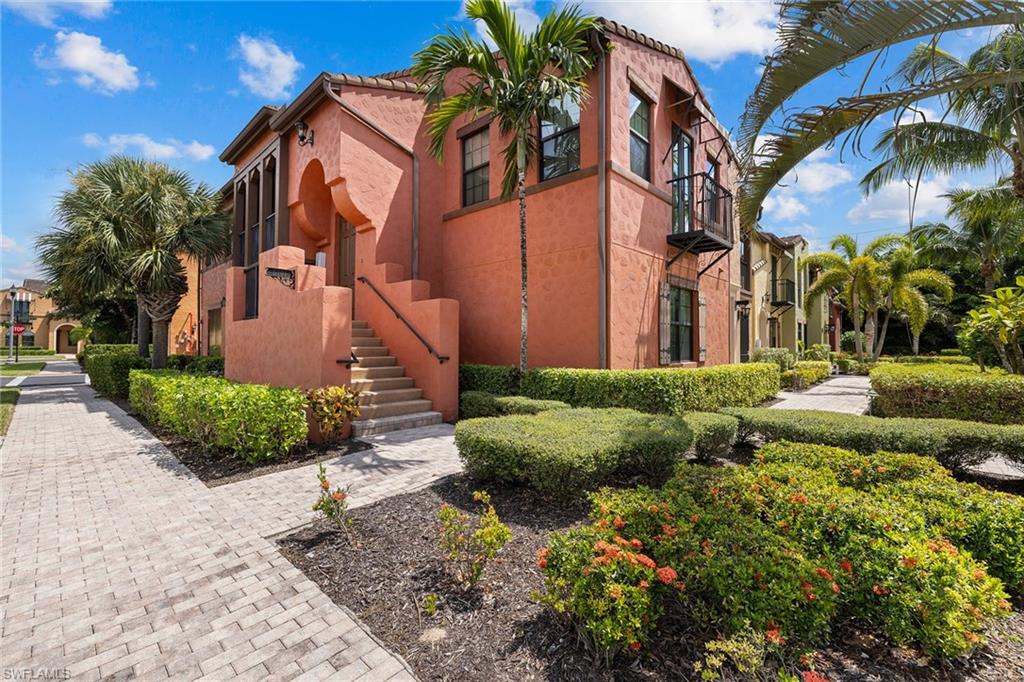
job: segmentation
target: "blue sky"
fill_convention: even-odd
[[[115,151],[162,160],[188,170],[197,179],[219,187],[231,174],[215,157],[262,103],[286,103],[320,71],[373,74],[408,66],[411,54],[448,23],[462,22],[460,2],[20,2],[4,1],[0,24],[2,92],[0,128],[2,191],[0,214],[0,280],[3,286],[37,274],[33,238],[52,224],[52,198],[65,187],[68,170]],[[721,123],[734,130],[746,98],[758,80],[760,62],[773,45],[775,8],[768,2],[585,2],[587,10],[618,20],[685,51]],[[816,246],[824,246],[832,235],[845,231],[865,240],[906,227],[906,187],[893,186],[865,199],[855,184],[872,162],[835,151],[820,151],[800,167],[795,181],[772,193],[765,206],[764,227],[782,233],[802,232]],[[945,202],[939,195],[951,186],[988,184],[996,172],[925,179],[918,196],[916,220],[941,218]],[[823,103],[855,90],[867,66],[863,61],[813,83],[793,104],[797,106]],[[964,56],[987,38],[987,30],[946,37],[944,45]],[[528,25],[551,7],[551,2],[513,0],[518,16]],[[886,65],[892,67],[907,50],[906,46],[890,53]]]

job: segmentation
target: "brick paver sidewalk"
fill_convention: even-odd
[[[414,679],[402,661],[385,650],[348,612],[334,604],[282,556],[269,536],[308,521],[316,492],[315,465],[210,489],[195,478],[151,435],[112,403],[95,397],[89,386],[27,388],[23,391],[2,450],[0,550],[0,669],[7,670],[65,669],[76,679],[112,677],[233,679],[238,678],[377,680]],[[359,505],[427,483],[460,468],[448,425],[379,439],[378,448],[328,466],[335,483],[352,485],[352,503]]]
[[[775,409],[804,409],[861,414],[866,414],[870,403],[869,396],[870,383],[868,376],[842,375],[833,377],[802,392],[793,392],[783,391],[778,394],[780,401],[770,406]]]

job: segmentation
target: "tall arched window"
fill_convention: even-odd
[[[277,171],[275,158],[271,155],[264,164],[263,191],[263,232],[261,244],[261,252],[276,247],[276,212],[277,190]]]
[[[247,236],[246,265],[252,265],[258,263],[260,223],[260,182],[261,178],[259,169],[255,169],[249,176],[247,223],[248,232]]]
[[[247,205],[246,198],[246,186],[243,180],[236,185],[235,193],[234,212],[234,229],[235,239],[233,259],[233,265],[240,266],[245,264],[245,243],[246,209]]]

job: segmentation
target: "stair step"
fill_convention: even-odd
[[[352,388],[360,391],[380,391],[410,388],[414,387],[414,381],[411,377],[403,376],[396,376],[394,377],[387,377],[360,379],[353,378],[351,385]],[[386,369],[384,368],[375,368],[378,369]]]
[[[358,364],[353,366],[353,368],[358,367],[362,368],[375,367],[382,367],[393,366],[397,364],[397,359],[393,356],[370,356],[364,357],[360,356]]]
[[[369,391],[360,392],[359,401],[360,406],[369,406],[404,401],[416,400],[422,398],[423,392],[421,388],[409,387],[407,388],[389,389]]]
[[[350,323],[353,329],[368,329],[368,322],[360,320],[354,320]]]
[[[359,328],[353,327],[351,331],[353,338],[367,339],[376,338],[375,332],[371,329],[367,328]]]
[[[361,359],[365,357],[385,357],[389,355],[389,350],[386,346],[358,345],[353,344],[352,351],[357,357]]]
[[[360,408],[360,417],[353,423],[357,423],[362,420],[396,416],[428,411],[432,410],[432,404],[430,400],[422,399],[411,400],[391,402],[377,405],[368,405]]]
[[[391,366],[365,366],[353,365],[351,372],[351,376],[353,380],[392,378],[404,377],[405,373],[404,367],[399,365]]]
[[[353,333],[352,340],[352,346],[368,347],[373,346],[382,346],[384,342],[380,338],[372,335],[364,336],[359,336]],[[352,330],[354,332],[360,330]]]
[[[352,425],[353,437],[366,437],[401,430],[439,424],[443,421],[441,413],[433,411],[426,411],[394,416],[374,418],[354,421]]]

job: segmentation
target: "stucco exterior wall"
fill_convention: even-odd
[[[225,262],[202,271],[201,280],[199,308],[200,312],[200,353],[206,355],[213,354],[209,344],[210,322],[210,311],[214,310],[221,311],[221,328],[222,338],[225,334],[223,325],[226,312],[226,280],[228,271],[231,266],[229,262]],[[212,349],[223,354],[223,342],[220,349]]]
[[[32,332],[31,342],[21,338],[21,346],[31,345],[62,352],[75,353],[82,349],[83,343],[72,344],[68,343],[62,348],[58,347],[57,333],[60,329],[64,333],[81,324],[78,320],[57,317],[53,316],[55,306],[52,300],[42,295],[43,292],[23,287],[16,287],[17,294],[23,297],[27,295],[32,297],[28,307],[29,314],[26,331]],[[0,300],[0,321],[9,322],[11,318],[11,300],[6,289]],[[5,347],[10,343],[10,331],[6,326],[1,329],[2,333],[1,345]],[[15,337],[15,346],[19,340]]]
[[[199,301],[199,264],[196,259],[180,254],[179,258],[185,271],[188,288],[169,324],[168,333],[168,353],[192,355],[199,353],[200,306]]]

